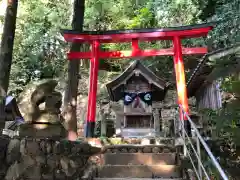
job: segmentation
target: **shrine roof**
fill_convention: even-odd
[[[135,71],[133,70],[138,70],[140,74],[152,84],[156,92],[158,92],[158,97],[152,98],[155,99],[157,101],[163,100],[166,91],[170,84],[157,76],[148,68],[142,64],[139,60],[135,60],[126,70],[115,79],[107,84],[106,85],[110,98],[112,101],[116,101],[120,100],[123,96],[124,86],[126,83],[128,79],[135,75]]]
[[[217,50],[209,53],[202,57],[197,66],[194,70],[187,83],[188,98],[189,97],[191,97],[195,95],[197,91],[198,90],[205,84],[210,83],[215,80],[213,76],[213,73],[215,73],[215,70],[213,66],[208,65],[208,63],[212,60],[216,60],[232,54],[235,54],[240,51],[240,43],[238,43],[234,45],[229,47]]]
[[[77,41],[84,42],[82,41],[87,41],[100,40],[100,42],[109,42],[118,41],[116,42],[125,41],[129,41],[132,39],[147,40],[168,39],[172,39],[174,35],[175,36],[179,36],[182,38],[192,38],[197,37],[206,36],[211,29],[218,23],[216,22],[212,22],[210,23],[206,23],[193,25],[183,26],[174,27],[160,28],[135,29],[112,30],[104,31],[88,31],[66,30],[62,30],[61,32],[65,39],[65,40],[70,42]]]

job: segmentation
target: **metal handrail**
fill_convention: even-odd
[[[210,179],[205,168],[204,167],[202,161],[201,162],[200,144],[202,145],[204,149],[207,153],[216,169],[217,169],[223,180],[229,180],[229,179],[226,174],[221,167],[219,163],[212,153],[209,147],[206,143],[196,127],[195,124],[184,110],[182,106],[180,105],[179,104],[179,108],[182,113],[181,114],[180,120],[181,124],[180,129],[182,131],[182,135],[180,132],[180,136],[183,138],[184,144],[184,154],[186,157],[187,153],[189,157],[193,166],[198,179],[202,180],[202,170],[207,179],[210,180]],[[191,124],[191,127],[194,131],[196,135],[197,149],[197,151],[194,147],[189,136],[184,127],[184,123],[183,116],[187,117],[187,121]],[[190,154],[186,144],[186,136],[188,140],[198,161],[198,173],[195,166],[193,162]]]
[[[183,131],[188,140],[188,142],[189,142],[194,153],[198,161],[198,167],[199,165],[198,170],[199,172],[196,171],[196,168],[194,164],[188,149],[186,147],[186,144],[184,144],[184,148],[186,148],[186,150],[187,153],[189,157],[194,168],[195,172],[199,179],[202,179],[202,175],[201,170],[202,169],[204,173],[208,180],[210,180],[210,179],[207,173],[205,168],[204,167],[202,161],[201,163],[200,153],[200,149],[199,147],[196,151],[193,144],[192,143],[190,138],[187,133],[185,129],[183,128]],[[184,127],[184,125],[183,121],[180,121],[182,125],[182,127]]]

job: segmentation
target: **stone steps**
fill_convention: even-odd
[[[153,179],[158,180],[182,180],[182,178],[157,178],[151,179],[153,178],[94,178],[94,180],[155,180]]]
[[[120,144],[118,145],[108,145],[104,147],[102,153],[100,157],[100,163],[97,169],[96,174],[96,180],[104,180],[102,179],[111,180],[119,180],[123,179],[136,180],[142,180],[158,179],[160,180],[178,179],[182,177],[182,173],[181,169],[178,165],[176,147],[169,144],[156,145],[152,144],[147,145],[139,144]]]
[[[180,169],[178,166],[174,165],[105,165],[98,168],[98,177],[103,178],[177,178],[181,177]]]
[[[102,162],[100,163],[103,165],[109,165],[107,164],[114,165],[167,165],[175,165],[176,163],[176,153],[118,153],[117,155],[115,154],[107,153],[101,155]]]
[[[132,144],[117,144],[115,145],[107,145],[102,148],[102,152],[105,153],[140,153],[172,153],[176,152],[176,150],[175,146],[169,145],[150,145]]]

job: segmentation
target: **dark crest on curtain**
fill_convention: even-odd
[[[132,103],[136,98],[139,98],[144,102],[149,105],[152,105],[152,92],[146,92],[134,93],[124,92],[124,105],[128,105]]]

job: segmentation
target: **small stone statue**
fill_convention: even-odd
[[[55,91],[55,87],[57,86],[57,80],[45,80],[34,87],[34,88],[30,89],[31,93],[30,98],[27,98],[20,103],[20,108],[23,112],[22,113],[26,122],[28,122],[20,126],[20,130],[19,135],[28,136],[34,135],[35,136],[45,137],[60,136],[65,131],[61,123],[64,120],[60,114],[60,108],[62,104],[62,96],[60,92]]]

